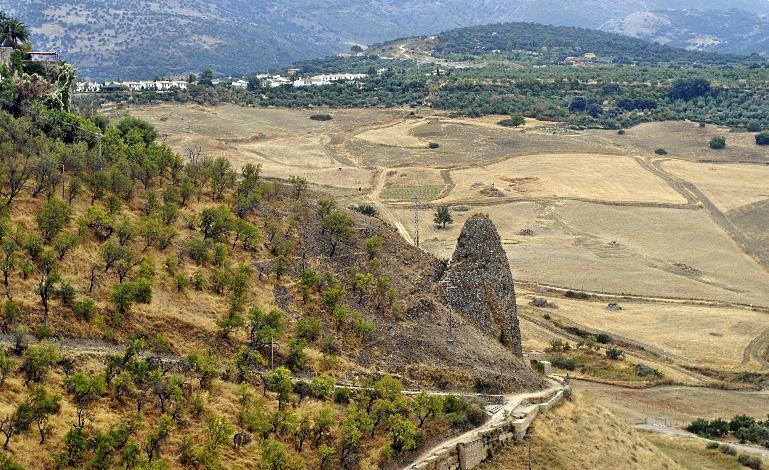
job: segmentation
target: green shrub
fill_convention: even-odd
[[[760,133],[755,136],[755,140],[757,145],[764,146],[769,145],[769,132],[765,131]]]
[[[762,470],[762,462],[760,458],[761,457],[744,454],[744,453],[739,455],[737,459],[739,463],[746,467],[750,468],[754,470]]]
[[[314,114],[310,116],[310,119],[316,121],[328,121],[332,120],[332,116],[328,114]]]
[[[717,150],[724,149],[726,146],[726,141],[725,137],[721,136],[716,136],[711,139],[709,143],[710,148],[713,149]]]
[[[371,217],[375,217],[378,212],[376,208],[370,204],[363,203],[356,206],[353,206],[352,209],[360,213]]]
[[[731,455],[733,456],[737,454],[737,453],[736,449],[732,446],[727,444],[718,444],[717,446],[720,452],[727,455]]]
[[[552,358],[551,362],[553,366],[562,369],[569,371],[574,371],[577,367],[577,363],[575,360],[571,359],[559,354]]]
[[[519,127],[524,125],[526,121],[524,116],[520,114],[513,114],[510,118],[499,121],[498,124],[505,127]]]
[[[309,342],[315,342],[320,337],[323,328],[323,324],[320,318],[314,316],[307,319],[301,319],[297,322],[296,331],[296,335],[300,338],[306,339]]]
[[[601,344],[610,344],[612,340],[611,336],[606,333],[599,333],[596,337],[597,342]]]
[[[177,292],[182,292],[186,290],[189,286],[190,282],[189,277],[184,273],[182,272],[177,274],[174,278],[174,284]]]
[[[762,129],[761,123],[757,120],[753,120],[748,123],[747,127],[747,131],[750,132],[760,132]]]
[[[607,348],[606,355],[609,359],[616,360],[621,359],[624,354],[624,353],[621,349],[614,347],[612,347],[608,349]]]
[[[340,404],[346,404],[350,402],[350,389],[341,387],[336,389],[334,395],[334,402]]]
[[[567,342],[563,340],[559,339],[553,339],[550,343],[551,350],[555,352],[562,352],[571,350],[571,345]]]
[[[635,366],[636,374],[640,377],[653,377],[660,378],[664,375],[658,370],[650,367],[643,364],[638,364]]]
[[[489,393],[494,385],[491,382],[483,378],[475,378],[474,384],[474,388],[476,392],[481,393]]]
[[[83,299],[76,301],[73,306],[73,311],[76,318],[83,321],[90,322],[96,312],[96,306],[93,300],[89,298],[83,298]]]

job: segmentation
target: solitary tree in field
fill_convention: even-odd
[[[725,137],[721,136],[716,136],[711,139],[709,143],[710,148],[718,150],[723,149],[726,147],[726,141]]]
[[[434,223],[439,226],[445,228],[447,224],[453,224],[453,218],[448,207],[446,206],[438,206],[435,212],[434,217]]]

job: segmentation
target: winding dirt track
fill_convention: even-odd
[[[385,186],[387,173],[390,169],[379,169],[376,177],[376,182],[372,190],[367,194],[367,198],[377,209],[382,219],[394,226],[405,241],[413,246],[417,244],[406,228],[381,200],[380,195]]]

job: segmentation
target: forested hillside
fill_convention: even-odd
[[[542,54],[547,59],[558,61],[568,56],[581,56],[586,53],[595,53],[599,58],[615,63],[644,63],[648,64],[671,63],[689,64],[694,62],[716,64],[739,63],[747,63],[751,60],[743,57],[689,51],[610,33],[575,27],[559,27],[530,23],[505,23],[456,29],[438,34],[435,42],[431,42],[432,49],[437,56],[449,57],[459,55],[481,56],[494,53],[505,55],[510,52],[528,51]]]

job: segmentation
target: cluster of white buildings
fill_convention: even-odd
[[[114,91],[123,90],[139,92],[144,91],[152,91],[187,90],[188,82],[181,80],[164,80],[162,81],[141,81],[107,82],[100,83],[84,81],[76,83],[76,93],[96,93],[104,91]],[[287,85],[295,87],[318,86],[340,83],[354,84],[358,79],[366,78],[366,74],[342,73],[316,75],[302,78],[286,77],[279,75],[260,74],[256,76],[261,82],[263,86],[274,88]],[[212,79],[213,86],[228,85],[233,88],[247,89],[248,85],[248,80],[227,78],[228,79]]]
[[[274,88],[287,85],[295,87],[320,86],[338,83],[343,83],[352,84],[361,79],[365,78],[367,74],[339,73],[332,74],[323,74],[300,78],[285,77],[278,75],[258,74],[257,78],[261,81],[264,86]]]
[[[105,82],[101,83],[84,81],[76,83],[76,93],[95,93],[108,90],[120,90],[120,89],[132,91],[157,91],[186,90],[188,87],[188,82],[180,80],[164,80],[160,81],[136,81],[114,82]]]

